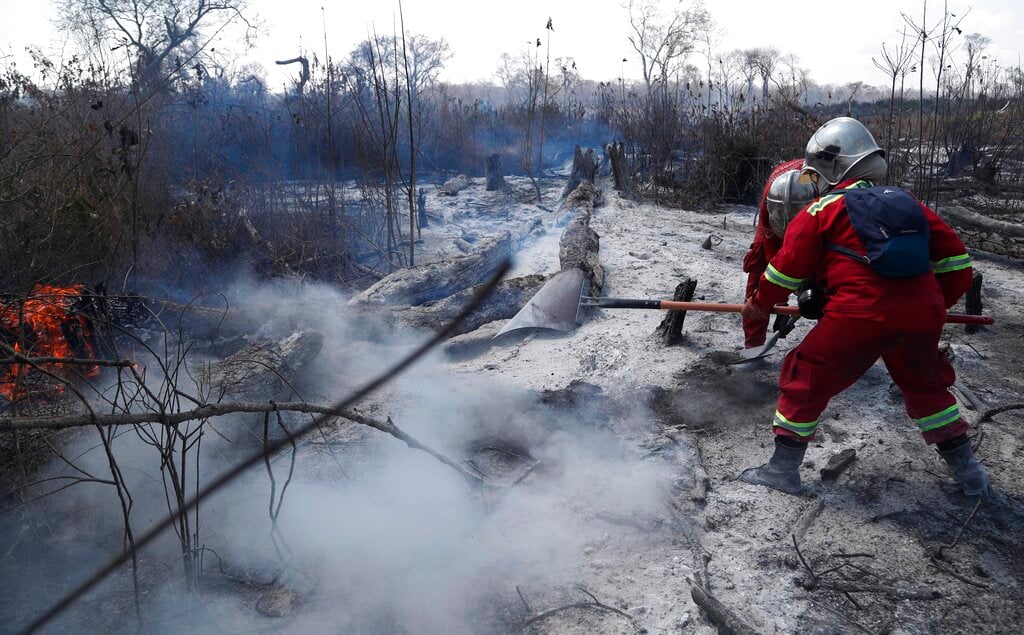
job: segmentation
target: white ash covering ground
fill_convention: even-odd
[[[204,508],[203,543],[216,551],[223,571],[209,559],[201,611],[184,611],[182,598],[158,583],[178,575],[171,549],[150,556],[167,562],[162,572],[143,562],[148,631],[177,632],[400,632],[715,633],[691,599],[689,578],[696,576],[713,595],[759,632],[1004,632],[1018,630],[1024,594],[1024,521],[1021,414],[1010,411],[985,424],[980,454],[998,492],[936,566],[928,557],[937,546],[952,542],[971,509],[905,415],[883,367],[878,366],[831,404],[802,472],[810,493],[799,498],[736,481],[739,471],[768,458],[779,359],[812,325],[802,322],[761,370],[725,369],[708,360],[712,350],[739,350],[743,339],[738,315],[693,312],[686,317],[684,345],[665,349],[653,334],[664,313],[644,310],[595,311],[572,334],[518,333],[490,342],[502,322],[459,337],[360,409],[386,419],[493,480],[500,487],[480,491],[434,459],[376,431],[351,425],[327,430],[302,445],[279,522],[288,567],[275,552],[267,512],[268,480],[259,470]],[[604,200],[593,216],[609,296],[668,298],[683,277],[697,278],[696,300],[742,302],[745,277],[739,267],[751,236],[754,208],[738,206],[714,213],[694,213],[620,198],[603,182]],[[547,231],[520,250],[512,276],[557,270],[561,180],[543,180],[544,208],[532,203],[529,181],[511,178],[511,192],[485,192],[480,178],[454,198],[428,193],[428,211],[445,218],[424,230],[419,262],[459,254],[452,241],[469,233],[485,238],[541,218]],[[1021,400],[1024,326],[1017,300],[1024,273],[1020,264],[984,257],[986,311],[996,317],[997,326],[969,336],[961,326],[946,327],[961,381],[989,406]],[[314,326],[325,333],[326,345],[302,387],[308,401],[331,402],[406,351],[406,344],[366,342],[346,318],[345,299],[324,287],[303,292],[319,309],[304,312],[299,301],[280,303],[273,321],[293,327]],[[96,617],[98,609],[129,614],[130,581],[123,575],[61,623],[67,628],[87,616],[106,629],[132,630],[131,620]],[[854,447],[859,459],[837,483],[822,483],[817,473],[832,453]],[[801,533],[800,552],[825,586],[840,581],[860,587],[855,591],[814,590],[792,544],[791,533]],[[115,522],[103,534],[107,551],[120,544]],[[593,601],[587,592],[606,606],[567,608],[534,620],[552,609]],[[287,455],[274,461],[278,485],[289,468]],[[923,589],[939,593],[935,599],[905,599]],[[711,234],[722,238],[710,251],[700,247]]]

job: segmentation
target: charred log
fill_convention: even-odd
[[[590,147],[584,152],[578,144],[574,150],[574,154],[572,167],[569,179],[562,192],[561,198],[564,199],[577,189],[581,183],[586,182],[593,183],[597,171],[598,161],[596,152]]]
[[[485,158],[485,167],[486,185],[485,189],[488,191],[494,191],[502,189],[507,186],[503,176],[499,154],[495,153]]]
[[[456,196],[461,191],[469,187],[470,181],[466,175],[461,174],[445,182],[438,190],[439,195],[448,196]]]
[[[513,237],[507,232],[482,244],[472,253],[445,261],[397,271],[387,276],[351,299],[349,306],[374,305],[416,306],[445,298],[455,293],[482,283],[495,271],[500,264],[510,257],[513,249]]]
[[[568,207],[573,210],[573,214],[560,240],[559,248],[560,270],[578,268],[584,271],[590,282],[590,295],[598,295],[603,285],[604,273],[598,257],[600,237],[589,225],[593,210],[600,197],[600,192],[590,181],[583,181],[563,203],[563,207]]]
[[[252,343],[224,360],[201,369],[199,376],[203,385],[208,388],[212,397],[219,400],[226,396],[235,397],[246,396],[263,399],[283,399],[292,394],[290,384],[299,372],[319,354],[323,344],[323,335],[314,331],[300,331],[280,341],[262,340]]]
[[[950,205],[941,207],[939,212],[954,228],[966,244],[972,248],[1020,259],[1024,258],[1024,226],[988,217],[963,207]]]
[[[538,274],[501,281],[491,293],[486,302],[476,308],[452,334],[457,335],[470,332],[489,322],[512,318],[544,284],[546,277]],[[403,327],[430,330],[436,330],[446,324],[466,307],[480,287],[474,287],[459,292],[438,302],[426,306],[412,307],[395,314],[395,322]]]

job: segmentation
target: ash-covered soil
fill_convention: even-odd
[[[721,367],[714,353],[739,351],[743,339],[737,314],[689,313],[681,346],[665,348],[654,332],[664,314],[643,310],[593,310],[574,333],[515,333],[491,340],[503,323],[492,323],[452,341],[359,408],[360,412],[395,424],[490,483],[480,488],[431,457],[369,427],[330,425],[301,444],[276,526],[267,516],[271,480],[256,470],[231,490],[204,505],[199,543],[205,554],[199,593],[184,593],[173,535],[145,554],[140,565],[145,632],[403,632],[712,633],[717,630],[690,597],[695,582],[759,633],[1015,633],[1024,614],[1024,485],[1022,411],[999,413],[978,427],[974,439],[996,492],[977,508],[958,492],[939,457],[922,442],[881,364],[831,403],[802,470],[808,493],[797,498],[737,481],[738,472],[768,459],[779,360],[813,326],[803,320],[762,367]],[[668,298],[682,278],[697,279],[696,300],[742,302],[745,278],[740,265],[753,231],[754,208],[738,206],[700,214],[622,199],[603,182],[604,202],[593,213],[608,296]],[[68,495],[10,509],[0,523],[0,568],[10,584],[0,615],[14,629],[122,547],[119,509],[108,490],[74,488]],[[432,225],[423,231],[422,262],[458,255],[457,239],[481,240],[540,220],[543,226],[518,252],[512,276],[556,272],[563,214],[556,202],[563,180],[544,179],[545,204],[533,204],[530,182],[513,178],[509,191],[485,192],[480,178],[454,198],[428,194]],[[984,300],[997,325],[968,336],[962,326],[947,327],[945,337],[954,357],[967,415],[975,421],[983,409],[1023,400],[1024,322],[1017,303],[1024,273],[1021,263],[979,255],[974,263],[985,275]],[[293,328],[315,326],[326,335],[322,354],[296,385],[304,398],[319,403],[333,402],[410,349],[409,336],[384,337],[346,313],[344,299],[319,290],[315,313],[298,301],[283,321]],[[63,630],[136,632],[129,571],[124,569],[56,623]],[[167,512],[151,453],[123,433],[124,471],[134,488],[136,527],[144,527]],[[204,467],[212,474],[253,448],[243,432],[252,420],[220,420],[204,442]],[[67,453],[102,475],[105,463],[93,440],[75,438]],[[819,473],[833,455],[850,448],[858,458],[836,481],[823,481]],[[290,452],[272,460],[277,495],[291,468]]]
[[[738,472],[766,461],[772,449],[770,422],[775,403],[779,360],[812,325],[802,322],[764,366],[753,370],[715,365],[711,352],[738,350],[743,342],[738,315],[690,313],[685,322],[686,339],[682,346],[664,349],[653,333],[662,316],[651,310],[604,310],[571,334],[526,336],[451,366],[455,373],[487,372],[524,386],[551,389],[580,380],[601,386],[612,399],[649,410],[651,420],[680,458],[680,479],[669,502],[678,522],[651,545],[615,544],[593,552],[579,574],[580,582],[605,602],[621,606],[650,632],[708,632],[711,627],[690,598],[689,575],[758,632],[1013,632],[1024,615],[1024,488],[1021,484],[1022,410],[997,415],[977,428],[978,455],[992,476],[995,494],[976,509],[958,490],[934,450],[926,446],[904,412],[901,400],[881,363],[830,405],[801,472],[809,493],[796,497],[739,482]],[[606,296],[667,298],[683,277],[697,278],[696,297],[710,301],[742,302],[744,278],[740,264],[752,234],[754,208],[737,207],[714,213],[694,213],[625,200],[611,192],[591,223],[601,236],[600,259],[607,272]],[[980,404],[960,404],[973,422],[981,409],[1021,400],[1024,321],[1017,305],[1024,272],[1021,263],[978,254],[974,265],[985,274],[984,309],[996,318],[996,325],[969,336],[961,325],[947,327],[944,339],[952,347],[960,383]],[[594,609],[574,609],[549,617],[538,630],[578,632],[624,632],[622,616]],[[832,455],[852,447],[857,461],[836,481],[823,481],[819,473]],[[723,239],[709,251],[700,247],[709,234]],[[706,475],[706,493],[697,481]]]

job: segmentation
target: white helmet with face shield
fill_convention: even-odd
[[[785,172],[774,179],[770,185],[766,199],[768,214],[769,224],[773,232],[780,237],[784,236],[785,230],[792,218],[804,207],[818,197],[815,187],[808,183],[800,183],[800,170],[793,169]]]
[[[845,179],[852,177],[853,168],[865,161],[881,162],[884,167],[884,150],[878,146],[870,132],[861,122],[849,117],[838,117],[827,122],[816,131],[807,144],[805,154],[805,165],[801,182],[825,181],[818,184],[820,192],[824,193]]]

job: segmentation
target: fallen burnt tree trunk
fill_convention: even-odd
[[[488,297],[486,301],[472,311],[452,334],[453,336],[473,331],[485,324],[493,321],[512,318],[543,285],[547,278],[541,275],[531,275],[501,281]],[[409,308],[395,314],[395,323],[403,327],[430,330],[437,330],[449,322],[466,307],[480,288],[472,287],[430,305]]]
[[[348,304],[352,306],[383,305],[416,306],[442,299],[465,289],[482,283],[489,278],[499,265],[511,256],[513,247],[513,238],[507,231],[497,237],[482,243],[477,250],[469,254],[444,261],[407,269],[401,269],[387,276],[352,298]]]
[[[560,240],[559,249],[560,271],[576,268],[583,270],[590,282],[590,295],[599,295],[604,282],[604,272],[598,257],[600,236],[590,227],[590,220],[593,210],[600,198],[600,192],[592,182],[583,181],[563,203],[563,208],[571,209],[573,213]]]
[[[212,397],[219,400],[226,396],[234,397],[249,396],[270,399],[286,398],[293,393],[290,384],[300,371],[318,356],[323,344],[323,335],[314,331],[299,331],[279,341],[263,340],[251,343],[222,361],[214,363],[201,369],[198,375],[202,384],[208,388]]]
[[[968,247],[1024,260],[1024,226],[1017,224],[991,218],[960,206],[951,205],[940,207],[939,213],[957,232]]]
[[[451,196],[456,196],[460,191],[469,187],[470,183],[469,178],[465,175],[461,174],[445,182],[438,190],[438,195]]]

